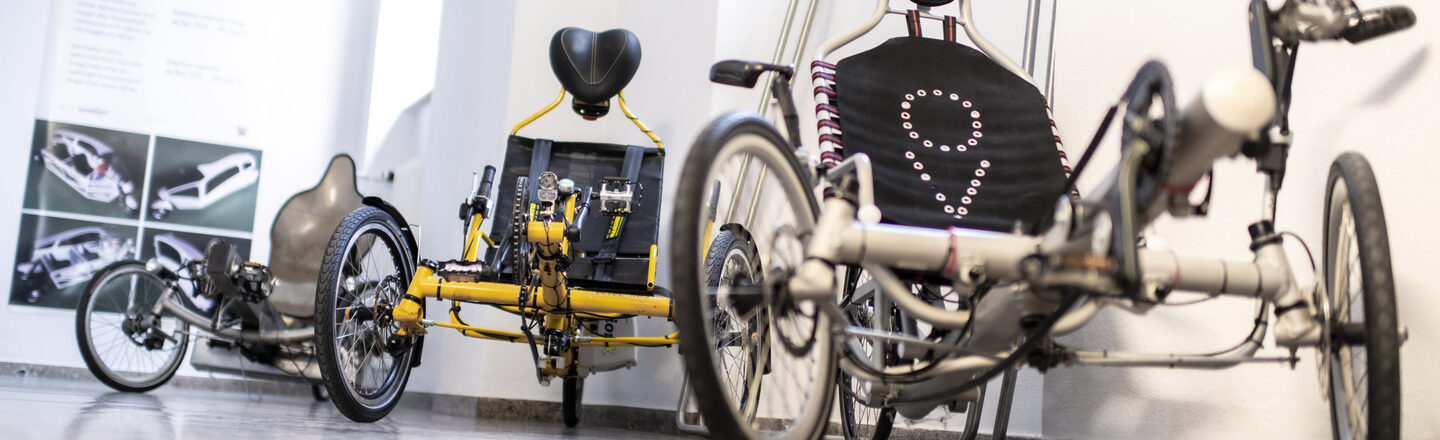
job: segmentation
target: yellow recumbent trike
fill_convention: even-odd
[[[633,316],[671,317],[669,292],[655,285],[656,241],[658,237],[664,144],[627,109],[621,90],[635,74],[641,57],[637,38],[625,29],[596,33],[572,27],[557,31],[551,43],[551,64],[563,88],[553,103],[517,125],[511,133],[499,183],[501,194],[491,210],[495,168],[488,165],[459,209],[465,228],[463,255],[459,260],[433,261],[417,259],[418,249],[407,224],[396,210],[366,206],[352,212],[338,227],[330,240],[317,287],[317,354],[327,388],[340,411],[352,420],[368,422],[383,418],[396,404],[413,366],[418,365],[424,335],[430,327],[454,328],[466,336],[530,344],[538,381],[547,385],[552,377],[563,378],[563,414],[567,426],[577,425],[585,375],[634,365],[633,349],[627,358],[614,353],[624,347],[664,347],[678,343],[675,334],[647,337],[617,336],[616,325]],[[529,139],[514,133],[561,103],[567,92],[573,95],[573,110],[588,120],[607,114],[610,98],[619,95],[620,110],[654,141],[655,147]],[[486,304],[516,314],[522,321],[518,332],[468,325],[459,315],[461,303]],[[451,302],[448,320],[432,320],[426,313],[426,297]],[[482,232],[482,222],[493,215],[491,233]]]

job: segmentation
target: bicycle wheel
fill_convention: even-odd
[[[580,419],[584,382],[584,378],[577,378],[571,377],[563,379],[562,392],[562,414],[564,423],[568,427],[574,427],[578,425]]]
[[[1344,153],[1331,166],[1326,192],[1324,256],[1326,286],[1330,311],[1329,372],[1332,425],[1336,439],[1398,439],[1400,430],[1400,405],[1399,336],[1387,230],[1378,187],[1368,162],[1357,153]]]
[[[176,317],[154,314],[155,306],[169,287],[163,279],[145,269],[145,264],[137,261],[122,261],[110,265],[94,276],[83,293],[76,317],[76,333],[78,345],[87,367],[97,379],[116,390],[130,392],[144,392],[164,384],[173,377],[188,347],[188,325]]]
[[[698,406],[711,433],[718,438],[814,438],[826,428],[833,395],[834,362],[829,320],[816,303],[791,300],[783,287],[803,258],[803,248],[814,226],[817,209],[807,173],[778,133],[759,117],[732,112],[711,123],[700,135],[687,158],[676,198],[672,246],[676,322],[686,346],[683,356]],[[744,266],[761,270],[757,277],[739,276]],[[742,261],[751,245],[757,262]],[[740,230],[751,244],[737,247]],[[718,263],[721,276],[712,281]],[[762,388],[760,380],[773,376]],[[715,182],[722,188],[712,195]],[[729,243],[721,244],[729,232]]]
[[[316,320],[317,356],[323,379],[331,398],[341,413],[357,422],[373,422],[387,415],[397,403],[408,381],[412,354],[412,339],[398,335],[399,324],[391,320],[391,311],[406,291],[414,272],[413,259],[397,223],[388,213],[366,205],[350,213],[333,234],[324,257],[317,287]]]
[[[743,318],[733,313],[724,313],[716,294],[707,293],[705,300],[711,313],[709,318],[714,331],[723,336],[717,338],[715,348],[718,371],[725,382],[728,400],[735,403],[740,414],[748,420],[754,418],[757,410],[760,387],[759,374],[763,374],[759,344],[744,343],[744,338],[764,339],[761,335],[767,335],[768,322],[762,311]],[[705,262],[707,292],[718,292],[720,286],[756,286],[762,282],[762,270],[759,266],[758,251],[746,231],[737,227],[719,231],[711,241]]]
[[[866,404],[859,396],[866,396],[870,394],[867,385],[845,373],[843,369],[838,369],[836,379],[842,431],[844,438],[848,440],[867,439],[882,440],[889,438],[896,410],[892,407],[873,407]],[[857,268],[850,268],[847,273],[846,284],[847,297],[850,301],[844,308],[850,325],[873,329],[876,310],[873,295],[856,296],[858,287],[870,276]],[[859,354],[870,361],[869,366],[878,367],[890,364],[891,352],[875,346],[874,341],[868,338],[855,338],[854,342],[858,345]],[[884,331],[889,329],[875,329]]]

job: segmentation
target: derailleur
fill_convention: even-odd
[[[545,332],[545,355],[552,357],[560,357],[568,353],[571,349],[572,336],[563,330],[557,329],[547,329]]]

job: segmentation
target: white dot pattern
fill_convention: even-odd
[[[969,147],[979,146],[979,139],[983,137],[981,113],[970,100],[962,100],[958,93],[946,93],[940,89],[918,89],[911,93],[905,94],[900,106],[901,125],[910,139],[919,141],[920,145],[933,149],[937,141],[923,137],[922,131],[916,128],[911,119],[911,112],[917,100],[929,97],[942,99],[948,97],[949,101],[957,102],[968,111],[970,126],[973,130],[970,137],[962,143],[955,143],[953,149],[954,153],[963,153],[968,151]],[[934,199],[942,205],[938,208],[959,220],[969,213],[967,206],[973,202],[972,196],[976,196],[990,162],[986,160],[980,160],[980,167],[975,170],[974,175],[960,200],[961,207],[946,203],[948,196],[943,192],[936,192]],[[933,178],[929,172],[925,172],[925,164],[918,159],[914,150],[903,153],[905,157],[912,164],[922,182],[930,182]],[[947,153],[953,151],[947,139],[947,143],[940,144],[939,151]],[[967,113],[962,111],[955,113],[963,118]]]

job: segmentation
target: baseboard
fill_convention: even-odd
[[[399,403],[403,406],[453,416],[541,423],[562,423],[560,402],[449,395],[423,392],[406,392]],[[681,434],[675,424],[675,411],[668,410],[607,405],[583,405],[581,412],[581,426],[602,427],[665,434]],[[185,389],[253,393],[282,396],[311,397],[311,388],[304,383],[205,377],[176,376],[164,386]],[[0,362],[0,377],[30,377],[79,381],[94,380],[93,376],[87,369],[83,368]],[[957,432],[902,427],[896,426],[892,432],[891,440],[946,440],[956,438]],[[839,435],[838,426],[832,423],[828,434]],[[981,440],[994,440],[991,436],[983,433],[977,437]],[[1017,440],[1039,440],[1032,437],[1010,437]]]

